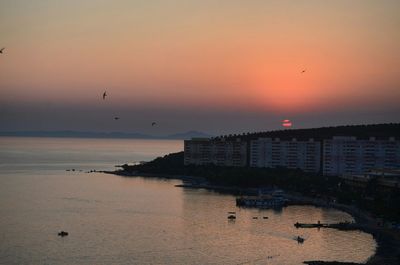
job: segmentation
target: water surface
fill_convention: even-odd
[[[309,206],[290,206],[279,211],[235,208],[235,197],[202,190],[185,189],[173,187],[181,181],[140,178],[127,178],[97,173],[83,173],[89,169],[110,170],[116,164],[146,160],[183,149],[182,141],[154,140],[131,140],[44,138],[5,138],[0,138],[0,263],[9,264],[276,264],[299,265],[305,260],[330,260],[364,262],[374,253],[376,244],[371,235],[359,231],[315,230],[298,230],[292,225],[296,222],[328,222],[351,221],[352,217],[340,211]],[[231,223],[227,220],[227,211],[237,211],[237,220]],[[59,230],[69,231],[70,235],[63,238],[56,236]],[[303,245],[293,239],[300,234],[306,239]],[[73,167],[79,171],[65,171]]]

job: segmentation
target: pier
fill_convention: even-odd
[[[325,223],[320,223],[318,220],[318,223],[301,223],[297,222],[293,225],[297,228],[319,228],[317,229],[324,228],[329,228],[341,230],[362,230],[362,226],[361,225],[356,223],[344,222],[331,224]]]

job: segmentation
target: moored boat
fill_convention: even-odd
[[[286,201],[284,194],[282,190],[271,190],[267,192],[263,192],[259,191],[259,195],[257,196],[249,196],[236,198],[236,205],[238,206],[249,207],[270,208],[281,207],[285,205]]]

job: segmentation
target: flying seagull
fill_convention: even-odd
[[[306,70],[305,69],[301,71],[302,74],[306,72]]]
[[[115,120],[119,120],[121,118],[117,117],[114,117]]]
[[[104,101],[107,95],[106,91],[104,91],[102,98],[103,96],[103,99]]]
[[[1,48],[0,51],[1,54],[3,54],[3,50],[6,48]]]
[[[156,124],[156,122],[152,122],[152,126],[155,126]]]

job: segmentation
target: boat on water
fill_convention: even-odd
[[[227,218],[230,220],[235,220],[236,218],[236,212],[231,211],[227,213],[229,214]]]
[[[227,218],[230,220],[235,220],[236,218],[236,216],[234,215],[229,215]]]
[[[69,234],[69,233],[64,231],[60,231],[58,234],[58,236],[65,237],[63,236],[68,236]]]
[[[258,196],[249,196],[236,198],[236,205],[239,206],[248,207],[271,208],[283,207],[285,205],[287,201],[282,190],[270,190],[266,191],[264,190],[260,190]]]

